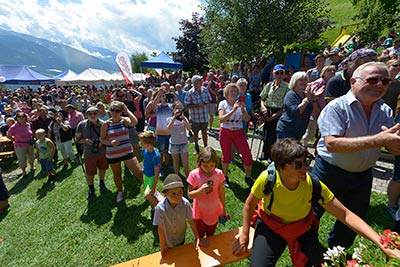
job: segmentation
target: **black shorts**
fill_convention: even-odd
[[[132,153],[130,153],[126,155],[118,158],[114,158],[110,159],[106,158],[107,162],[107,163],[112,164],[119,163],[119,162],[134,158],[134,154]]]

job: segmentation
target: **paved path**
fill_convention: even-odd
[[[382,157],[377,161],[376,165],[373,170],[374,179],[373,182],[373,191],[382,193],[386,193],[388,183],[392,176],[394,158],[390,155],[382,154]],[[252,153],[254,160],[258,159],[262,153],[262,145],[259,139],[255,138],[249,138],[249,143]],[[208,140],[209,145],[215,149],[220,151],[220,146],[218,140],[218,134],[215,128],[211,134],[210,132]],[[202,140],[200,140],[199,144],[203,145]]]

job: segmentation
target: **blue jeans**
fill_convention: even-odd
[[[312,171],[333,193],[335,196],[343,205],[363,219],[365,219],[369,205],[373,179],[372,168],[370,168],[362,172],[349,172],[340,168],[330,164],[324,160],[319,156],[317,156]],[[357,234],[337,220],[336,221],[328,237],[328,243],[329,247],[337,246],[339,245],[343,247],[348,248],[352,245]],[[314,208],[314,212],[317,217],[321,218],[325,210],[320,205],[316,205]]]

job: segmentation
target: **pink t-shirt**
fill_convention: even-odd
[[[219,188],[223,183],[225,179],[222,170],[216,168],[212,176],[210,177],[204,175],[200,168],[198,168],[192,171],[191,171],[186,181],[195,188],[199,188],[202,185],[210,180],[214,181],[213,182],[213,191],[208,194],[202,194],[193,200],[193,215],[194,219],[201,219],[205,224],[209,225],[213,225],[217,223],[219,218],[222,214],[223,210],[223,206],[220,200],[219,192]]]
[[[29,123],[26,123],[26,125],[22,125],[18,123],[14,123],[9,129],[7,133],[8,136],[13,136],[14,138],[14,147],[26,147],[31,146],[33,145],[28,143],[32,140],[32,131]]]
[[[71,129],[75,129],[79,123],[80,121],[84,120],[84,117],[82,113],[77,111],[72,112],[74,113],[69,114],[68,119],[69,122],[71,126]]]

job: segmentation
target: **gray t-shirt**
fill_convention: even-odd
[[[87,138],[92,140],[93,142],[97,142],[99,152],[96,154],[92,153],[94,147],[87,144],[83,144],[83,147],[84,157],[90,157],[105,154],[105,147],[103,146],[99,146],[101,126],[102,124],[101,120],[97,125],[93,125],[90,121],[86,120],[82,120],[78,125],[76,131],[78,133],[82,133],[81,139],[85,139]]]
[[[166,239],[167,247],[172,248],[184,244],[187,225],[186,220],[192,220],[193,218],[191,205],[187,199],[183,197],[181,202],[175,207],[171,206],[167,198],[157,204],[154,217],[153,224],[157,226],[163,223],[164,229],[164,234]]]

